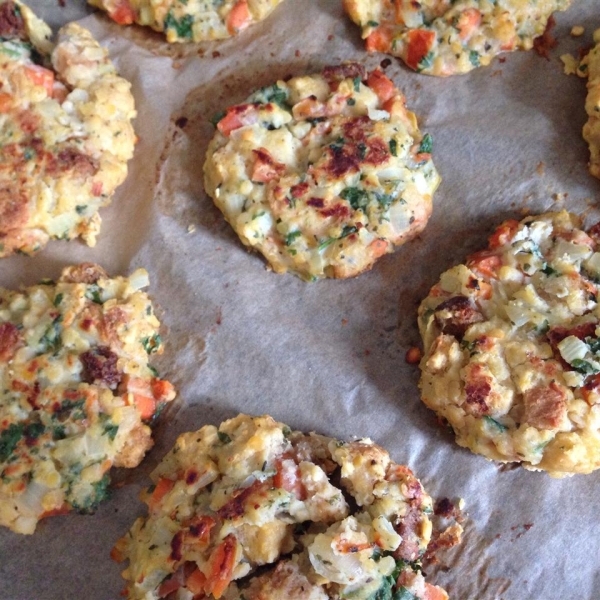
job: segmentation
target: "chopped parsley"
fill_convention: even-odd
[[[428,133],[426,133],[421,142],[418,152],[419,154],[424,153],[431,154],[433,147],[433,140],[432,136]]]
[[[394,157],[397,157],[397,142],[395,139],[391,139],[389,142],[389,146],[390,152]]]
[[[9,458],[16,448],[17,445],[23,435],[23,424],[12,424],[0,433],[0,462],[4,462]]]
[[[251,100],[262,104],[269,103],[274,103],[286,110],[289,110],[290,106],[287,102],[288,98],[288,93],[286,89],[281,88],[276,84],[262,88],[253,94]]]
[[[164,20],[164,25],[165,29],[173,29],[179,38],[183,38],[192,39],[192,26],[194,21],[193,16],[188,14],[183,16],[179,21],[173,15],[171,9],[167,14]]]
[[[469,60],[474,67],[479,67],[480,65],[480,57],[478,52],[474,50],[471,50],[469,54]]]
[[[103,434],[107,435],[112,442],[115,438],[117,434],[119,427],[119,426],[111,422],[109,422],[104,425],[104,430]]]
[[[86,211],[87,207],[87,205],[78,205],[75,207],[76,209],[77,214],[81,215]]]
[[[218,124],[226,115],[226,111],[218,111],[210,120],[210,121],[215,128],[216,128]]]
[[[357,232],[358,230],[356,226],[345,225],[342,230],[342,232],[340,236],[336,238],[330,238],[321,243],[318,248],[319,250],[323,250],[333,243],[344,238],[349,236]]]
[[[151,336],[144,338],[141,341],[144,348],[147,354],[152,354],[158,352],[162,342],[161,337],[157,332]]]
[[[356,187],[347,187],[340,193],[340,197],[349,202],[351,206],[354,210],[365,210],[369,202],[369,197],[367,192]]]
[[[426,56],[422,58],[417,67],[417,72],[420,72],[431,67],[433,63],[434,58],[434,54],[431,50]]]
[[[355,92],[359,92],[360,91],[361,79],[360,77],[355,77],[353,80],[353,87]]]
[[[230,436],[224,432],[218,431],[217,434],[219,440],[222,444],[226,444],[231,443],[232,440]]]
[[[53,303],[55,307],[58,307],[62,301],[63,297],[63,295],[62,293],[58,293],[55,297]]]
[[[85,297],[90,300],[97,304],[104,304],[101,295],[101,288],[96,284],[92,284],[87,287],[85,293]]]
[[[589,362],[582,359],[574,359],[570,364],[574,369],[583,374],[586,375],[596,374],[600,372],[600,370],[598,369]]]
[[[60,322],[63,318],[59,315],[48,328],[40,339],[40,343],[42,347],[41,353],[48,353],[57,354],[62,345],[61,333],[62,329]]]
[[[287,246],[291,246],[294,242],[297,237],[301,236],[301,231],[297,230],[298,231],[293,231],[286,234],[285,239],[285,245]]]
[[[486,415],[484,418],[485,422],[500,432],[504,432],[508,430],[508,427],[507,427],[498,421]]]
[[[102,479],[92,484],[92,490],[90,494],[83,503],[79,503],[75,500],[71,501],[72,506],[81,513],[91,513],[95,511],[100,503],[108,498],[110,494],[109,486],[110,480],[107,473]]]

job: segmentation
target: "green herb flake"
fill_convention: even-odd
[[[218,111],[210,120],[210,121],[215,128],[216,128],[218,124],[226,115],[226,111]]]
[[[161,346],[162,341],[161,337],[157,332],[151,336],[142,339],[141,342],[147,354],[152,354],[158,352]]]
[[[502,433],[508,430],[508,427],[507,427],[498,421],[486,415],[485,417],[484,415],[484,421],[493,428]]]
[[[194,20],[192,15],[187,14],[178,20],[174,17],[172,11],[169,11],[164,20],[164,25],[165,29],[173,29],[179,38],[190,39],[193,37],[192,28]]]
[[[219,440],[222,444],[226,444],[231,443],[232,440],[230,436],[224,432],[218,431],[217,434]]]
[[[82,215],[87,209],[87,205],[78,205],[75,207],[76,209],[77,214]]]
[[[84,295],[88,299],[97,304],[103,304],[101,293],[101,288],[96,284],[90,284],[87,288]]]
[[[428,69],[432,67],[433,62],[434,58],[434,54],[431,50],[424,58],[422,58],[417,67],[417,72],[420,72],[426,69]]]
[[[349,202],[351,206],[354,210],[365,210],[369,202],[369,198],[368,193],[364,190],[360,189],[356,187],[347,187],[340,193],[340,197]]]
[[[297,231],[288,232],[285,237],[285,244],[286,246],[290,246],[294,243],[295,239],[301,236],[301,231],[297,230]]]
[[[361,82],[361,78],[359,77],[355,77],[353,80],[353,87],[355,92],[359,92],[360,90]]]
[[[428,133],[426,133],[421,142],[418,152],[420,154],[424,153],[425,154],[431,154],[433,147],[433,140],[432,136]]]
[[[24,427],[23,424],[12,424],[0,433],[0,462],[5,462],[12,454],[15,450],[18,443],[22,439]]]
[[[348,98],[347,101],[347,105],[352,106],[354,106],[356,104],[356,100],[353,98]]]
[[[475,67],[479,67],[480,65],[480,57],[478,52],[474,50],[471,50],[469,54],[469,60],[471,64]]]
[[[574,369],[583,374],[586,375],[596,374],[600,372],[600,371],[589,362],[582,359],[574,359],[570,364]]]
[[[61,303],[64,297],[62,293],[58,293],[55,297],[53,303],[55,307],[58,307]]]
[[[394,157],[397,157],[398,156],[397,151],[397,142],[395,139],[391,139],[389,142],[389,146],[390,152]]]

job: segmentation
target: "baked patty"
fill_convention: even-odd
[[[433,193],[441,181],[431,159],[432,137],[420,133],[415,115],[406,109],[404,96],[379,69],[368,73],[356,62],[324,68],[321,74],[293,78],[256,91],[245,103],[230,107],[218,117],[217,131],[209,147],[204,168],[206,189],[244,244],[261,252],[276,273],[283,273],[289,270],[307,280],[325,277],[343,278],[354,276],[371,267],[378,258],[414,237],[423,230],[431,214]]]
[[[149,0],[87,0],[90,4],[106,11],[113,20],[122,25],[128,25],[134,23],[150,27],[156,31],[164,32],[168,42],[196,42],[223,39],[237,34],[249,26],[266,18],[282,0],[194,0],[190,2],[177,0],[161,0],[157,2]]]
[[[85,29],[74,23],[68,24],[59,31],[56,46],[50,42],[51,30],[25,6],[12,0],[0,0],[0,157],[0,258],[16,252],[33,254],[51,239],[72,239],[79,236],[90,246],[94,246],[101,222],[97,209],[109,203],[116,187],[124,181],[127,173],[127,162],[133,155],[134,135],[131,120],[135,117],[134,102],[129,83],[118,76],[106,53]]]
[[[535,38],[542,35],[553,12],[567,9],[571,0],[456,0],[426,0],[422,2],[412,2],[408,0],[343,0],[344,7],[352,20],[361,27],[368,51],[384,52],[401,58],[408,67],[420,73],[441,76],[465,73],[477,67],[488,65],[494,57],[501,53],[518,49],[531,50]]]
[[[254,417],[240,415],[216,427],[208,425],[198,431],[182,434],[152,475],[153,484],[142,496],[149,510],[114,547],[113,558],[130,562],[123,574],[128,583],[124,593],[128,599],[191,598],[219,598],[252,600],[354,598],[358,600],[390,597],[446,600],[446,592],[424,581],[419,562],[431,539],[432,500],[409,468],[392,462],[387,452],[368,439],[346,443],[319,435],[296,432],[268,416]],[[453,528],[455,540],[460,539],[460,525]]]
[[[421,392],[423,401],[450,424],[460,445],[493,460],[520,463],[528,469],[547,471],[556,476],[590,472],[600,467],[600,310],[598,303],[598,283],[600,279],[600,229],[598,225],[585,232],[576,216],[563,211],[503,223],[491,237],[488,249],[469,256],[466,263],[446,271],[420,306],[419,323],[425,350],[422,362]]]
[[[20,291],[0,290],[0,524],[20,533],[33,533],[40,518],[73,510],[90,513],[106,495],[111,466],[132,468],[138,465],[152,444],[149,423],[165,403],[175,396],[172,384],[160,379],[148,362],[151,355],[162,352],[159,324],[148,296],[141,289],[148,285],[148,274],[140,268],[128,278],[109,278],[101,267],[89,263],[65,269],[58,282],[46,281]]]

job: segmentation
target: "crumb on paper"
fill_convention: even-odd
[[[491,72],[491,77],[496,77],[502,75],[503,71],[501,70],[495,70]]]
[[[422,357],[421,351],[419,347],[411,347],[406,351],[405,359],[408,364],[414,365],[419,363]]]
[[[196,231],[196,227],[194,224],[190,224],[189,226],[188,224],[187,230],[188,234],[191,234],[195,232]]]
[[[540,161],[537,166],[536,169],[537,174],[540,176],[544,175],[545,165],[543,161]]]
[[[563,62],[564,68],[564,74],[569,75],[576,74],[579,66],[579,61],[572,55],[567,53],[560,56],[561,61]]]
[[[300,49],[299,51],[298,48],[295,52],[295,57],[300,57],[301,55]]]
[[[343,326],[347,325],[348,321],[347,319],[343,318],[341,320],[342,327]]]
[[[380,63],[381,68],[384,69],[385,69],[391,65],[392,63],[391,59],[387,58],[385,59],[383,59]]]
[[[572,27],[571,32],[571,36],[575,37],[579,37],[583,35],[585,33],[585,29],[582,25],[576,25]]]

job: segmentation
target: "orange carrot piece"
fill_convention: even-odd
[[[129,25],[134,23],[136,15],[128,0],[119,0],[116,4],[113,10],[108,13],[110,18],[120,25]]]
[[[408,37],[409,42],[406,61],[407,66],[415,70],[417,70],[421,61],[426,57],[432,47],[436,37],[436,35],[434,31],[420,29],[410,30]]]
[[[460,39],[464,40],[468,38],[481,23],[481,15],[480,11],[474,8],[468,8],[462,12],[455,27],[459,32]]]
[[[227,588],[232,578],[236,555],[237,544],[237,540],[234,535],[229,534],[214,551],[210,558],[210,573],[207,579],[204,591],[208,594],[212,594],[215,598],[219,599]]]
[[[241,119],[239,114],[229,109],[225,117],[219,121],[217,125],[217,129],[225,136],[229,136],[232,131],[239,128],[243,126],[243,122]]]
[[[367,84],[376,94],[383,105],[395,95],[395,87],[392,81],[379,70],[377,69],[370,73],[367,80]]]
[[[187,579],[186,583],[186,587],[189,591],[195,595],[200,594],[204,594],[204,590],[207,579],[206,577],[200,569],[196,568],[192,573]]]
[[[0,93],[0,113],[7,113],[13,105],[12,99],[12,95],[7,93]]]
[[[238,0],[228,15],[226,23],[228,32],[233,35],[244,29],[250,24],[251,18],[250,12],[249,12],[247,0]]]
[[[443,589],[425,582],[425,600],[448,600],[448,595]]]
[[[29,65],[25,67],[25,72],[27,76],[34,85],[44,87],[48,96],[52,98],[54,82],[54,73],[47,69],[38,65]]]
[[[156,411],[156,400],[153,398],[148,396],[137,394],[133,394],[133,399],[142,419],[146,420],[151,418]]]
[[[150,509],[154,508],[159,504],[166,494],[168,494],[173,488],[175,484],[175,481],[165,478],[161,478],[156,485],[148,501],[148,505]]]
[[[489,249],[496,249],[506,244],[512,240],[519,226],[519,221],[511,219],[502,223],[489,238]]]
[[[381,239],[376,239],[369,245],[373,258],[375,259],[380,257],[387,253],[388,249],[388,244],[385,240]]]
[[[391,48],[393,36],[391,29],[384,26],[380,26],[373,30],[366,39],[366,48],[368,52],[388,52]]]
[[[498,279],[498,269],[502,264],[502,260],[500,256],[483,251],[474,254],[467,258],[467,266],[481,275],[488,278],[494,279]]]

